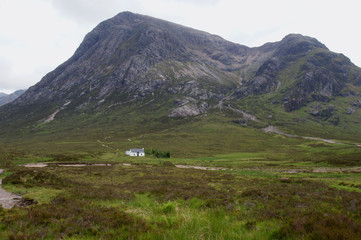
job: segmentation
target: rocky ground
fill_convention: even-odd
[[[0,206],[3,208],[9,209],[13,207],[19,203],[21,202],[21,196],[20,196],[10,193],[3,189],[1,187],[2,180],[0,178]],[[0,174],[4,173],[3,172],[2,168],[1,170],[0,168]]]

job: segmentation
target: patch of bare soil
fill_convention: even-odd
[[[46,167],[49,165],[46,163],[28,163],[30,164],[26,164],[20,165],[28,168],[41,168]]]
[[[360,173],[361,171],[361,167],[346,167],[342,168],[332,167],[325,167],[323,168],[305,169],[290,169],[283,171],[286,173],[292,174],[303,173]]]
[[[180,168],[187,169],[191,169],[206,170],[214,171],[219,170],[231,170],[226,168],[213,167],[197,166],[180,165],[175,165],[175,167]]]
[[[72,164],[62,163],[28,163],[30,164],[26,164],[20,165],[27,168],[42,168],[50,166],[68,167],[79,167],[96,166],[111,166],[114,164],[100,163],[87,164],[85,163]],[[131,164],[125,163],[124,163],[121,165],[127,166],[131,166]]]
[[[327,173],[332,172],[349,173],[360,173],[361,171],[361,167],[350,167],[348,168],[321,168],[313,169],[312,172],[317,173]]]

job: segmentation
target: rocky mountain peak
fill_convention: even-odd
[[[301,34],[296,34],[292,33],[287,35],[280,41],[283,43],[293,43],[293,44],[301,42],[307,42],[317,47],[323,48],[327,49],[327,47],[316,39],[317,38],[308,37],[310,36],[305,36]]]
[[[293,56],[301,54],[304,55],[313,50],[319,48],[323,49],[328,50],[326,46],[318,41],[317,39],[301,35],[302,34],[290,34],[285,37],[279,42],[279,48],[277,52],[276,53],[277,56],[286,56],[288,55]]]
[[[313,38],[297,34],[288,35],[278,42],[266,44],[260,47],[253,48],[230,42],[218,36],[152,17],[127,12],[123,12],[108,20],[102,22],[86,35],[83,41],[70,59],[48,74],[37,84],[3,110],[4,119],[21,106],[38,121],[37,112],[49,116],[56,108],[76,114],[86,111],[92,112],[123,106],[142,101],[151,101],[169,107],[162,112],[168,117],[176,117],[193,116],[206,113],[213,108],[221,108],[231,103],[242,102],[246,97],[270,94],[275,96],[273,102],[277,102],[287,111],[294,111],[314,101],[330,101],[331,98],[340,94],[354,94],[349,88],[350,84],[361,86],[361,71],[342,55],[330,52],[325,45]]]
[[[150,94],[158,88],[171,80],[170,72],[162,73],[158,70],[156,75],[152,69],[157,68],[157,64],[166,61],[171,61],[173,66],[169,65],[174,71],[176,65],[181,64],[180,68],[184,68],[187,63],[194,66],[191,70],[184,70],[171,73],[180,77],[188,72],[192,77],[188,80],[193,80],[202,76],[220,81],[228,77],[223,77],[208,68],[227,68],[231,70],[241,64],[249,48],[241,45],[229,42],[218,36],[158,19],[142,15],[125,12],[119,14],[112,18],[101,23],[85,36],[83,41],[71,58],[52,72],[48,74],[17,102],[32,102],[42,99],[55,100],[72,99],[91,95],[97,99],[101,100],[106,98],[115,92],[132,93],[133,98],[138,98],[134,92],[138,92],[142,96]],[[165,81],[167,77],[169,81]]]

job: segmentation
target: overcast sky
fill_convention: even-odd
[[[80,44],[86,33],[90,31],[100,22],[112,17],[121,11],[130,11],[163,19],[208,32],[219,35],[227,40],[252,47],[259,46],[267,42],[279,41],[286,35],[290,33],[299,33],[316,38],[327,46],[332,51],[344,54],[352,60],[356,65],[361,66],[361,34],[359,28],[361,21],[361,1],[356,0],[227,0],[0,0],[0,92],[9,92],[19,89],[27,88],[35,84],[47,73],[69,58]]]

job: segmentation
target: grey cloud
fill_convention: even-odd
[[[26,88],[29,87],[29,82],[38,81],[39,81],[42,76],[45,73],[42,71],[36,71],[33,73],[27,74],[23,74],[19,75],[14,73],[12,70],[12,63],[7,60],[3,58],[0,58],[0,89],[2,89],[8,91],[13,91]]]
[[[11,67],[11,63],[6,60],[2,58],[0,58],[0,87],[3,89],[13,89],[12,86],[14,84],[12,84],[10,71]]]

